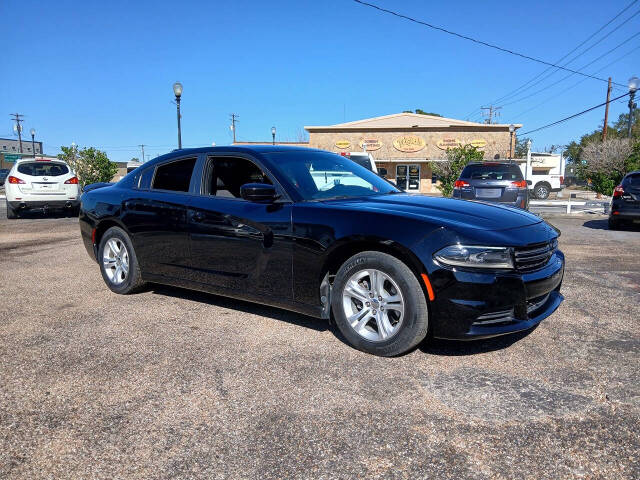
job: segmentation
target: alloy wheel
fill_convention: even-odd
[[[377,269],[366,269],[353,274],[346,283],[342,293],[343,308],[347,321],[356,333],[367,340],[375,342],[385,341],[394,336],[400,329],[404,317],[405,303],[402,292],[391,276]]]
[[[115,285],[120,285],[126,280],[129,272],[129,255],[126,247],[123,241],[117,238],[110,238],[104,246],[103,255],[103,266],[109,281]]]

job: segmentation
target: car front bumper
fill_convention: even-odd
[[[433,336],[437,338],[467,340],[486,338],[530,329],[552,314],[558,307],[564,298],[560,293],[560,288],[564,274],[564,256],[560,251],[556,251],[545,266],[540,270],[525,273],[511,272],[498,273],[494,272],[476,272],[442,269],[433,273],[432,282],[436,291],[434,300],[431,305]]]

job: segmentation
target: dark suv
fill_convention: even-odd
[[[640,170],[627,174],[622,180],[620,185],[616,186],[614,190],[611,204],[611,208],[608,223],[610,229],[615,229],[619,227],[622,222],[640,222]]]
[[[464,169],[454,185],[453,198],[472,200],[479,200],[502,203],[524,209],[528,209],[529,204],[528,187],[531,183],[524,180],[521,169],[514,163],[486,162],[482,163],[469,163]]]

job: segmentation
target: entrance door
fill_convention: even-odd
[[[420,192],[420,165],[416,164],[412,164],[408,165],[396,165],[396,184],[398,188],[410,192]]]

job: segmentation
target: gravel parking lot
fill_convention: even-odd
[[[141,294],[121,297],[110,292],[81,244],[76,218],[31,218],[7,221],[3,207],[0,211],[0,256],[3,294],[0,309],[0,478],[395,478],[480,479],[542,478],[640,479],[640,229],[608,232],[604,216],[549,219],[564,232],[559,242],[567,257],[563,306],[536,329],[525,334],[472,343],[434,341],[401,358],[378,358],[351,349],[322,321],[276,309],[168,287],[154,287]]]

